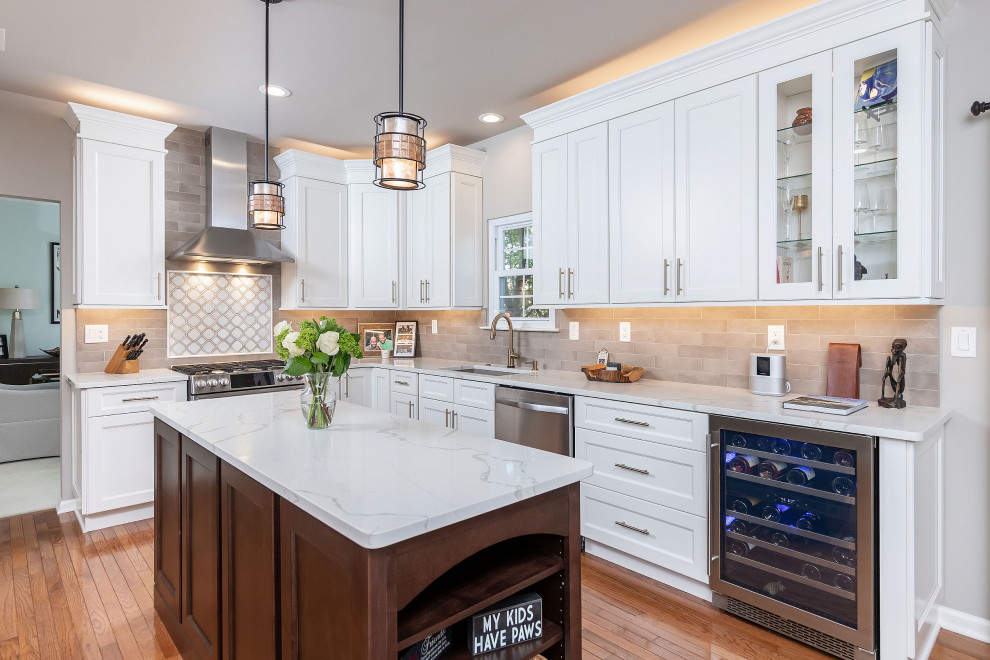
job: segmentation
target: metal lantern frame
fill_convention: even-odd
[[[284,230],[285,200],[282,194],[283,184],[269,179],[269,104],[270,100],[269,87],[270,19],[270,5],[281,3],[281,0],[260,0],[266,4],[265,15],[265,82],[264,86],[265,106],[264,180],[248,182],[248,217],[250,226],[255,229],[272,230]],[[275,213],[275,222],[258,221],[255,213]]]

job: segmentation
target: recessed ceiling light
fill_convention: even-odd
[[[288,89],[277,85],[269,84],[268,87],[268,94],[273,97],[277,97],[282,98],[291,96],[291,91]],[[263,84],[258,87],[260,93],[265,93],[265,85]]]
[[[479,115],[478,119],[483,122],[488,123],[497,123],[502,122],[505,118],[501,115],[496,113],[484,113]]]

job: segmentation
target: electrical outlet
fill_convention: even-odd
[[[619,342],[631,342],[631,322],[619,322]]]
[[[768,350],[785,350],[785,325],[768,325]]]
[[[108,325],[86,325],[84,331],[85,339],[85,343],[89,344],[94,343],[106,343],[109,341],[108,336]]]
[[[579,322],[573,321],[569,323],[569,340],[579,340]]]
[[[951,327],[951,350],[950,355],[956,357],[966,357],[975,358],[977,355],[977,329],[974,327]]]
[[[432,334],[437,334],[438,332],[438,320],[434,319],[433,321],[432,319]]]

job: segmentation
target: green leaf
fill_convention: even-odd
[[[341,376],[348,370],[350,364],[351,356],[345,352],[340,352],[335,357],[333,364],[332,375],[339,378]]]
[[[291,376],[300,376],[315,370],[310,360],[302,356],[297,356],[290,359],[286,366],[284,372]]]
[[[314,364],[324,365],[328,364],[330,360],[330,356],[328,354],[321,352],[316,352],[310,357],[310,361]]]

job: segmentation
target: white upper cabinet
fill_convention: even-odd
[[[354,184],[349,186],[348,214],[349,260],[349,286],[351,306],[358,308],[398,308],[399,301],[399,193],[377,187],[372,184]]]
[[[610,298],[612,303],[647,303],[673,300],[674,224],[674,103],[668,102],[609,121],[609,194]]]
[[[484,248],[485,234],[485,222],[483,212],[483,181],[481,177],[456,172],[451,174],[451,223],[453,234],[450,249],[453,261],[451,286],[452,304],[453,308],[482,308],[485,300]]]
[[[684,301],[744,301],[757,299],[757,76],[747,76],[675,100],[676,164],[676,258],[674,279],[677,299]]]
[[[760,168],[759,191],[760,219],[759,276],[760,298],[764,300],[801,300],[830,299],[832,295],[832,172],[831,168],[832,148],[832,55],[829,51],[783,65],[760,73]]]
[[[535,263],[534,286],[534,305],[560,306],[566,303],[566,293],[567,231],[568,227],[567,208],[567,187],[568,181],[567,158],[567,136],[560,136],[532,146],[533,178],[533,226]]]
[[[64,119],[77,133],[74,149],[74,257],[73,298],[76,307],[135,308],[163,308],[165,304],[165,138],[175,129],[173,125],[71,103]]]

